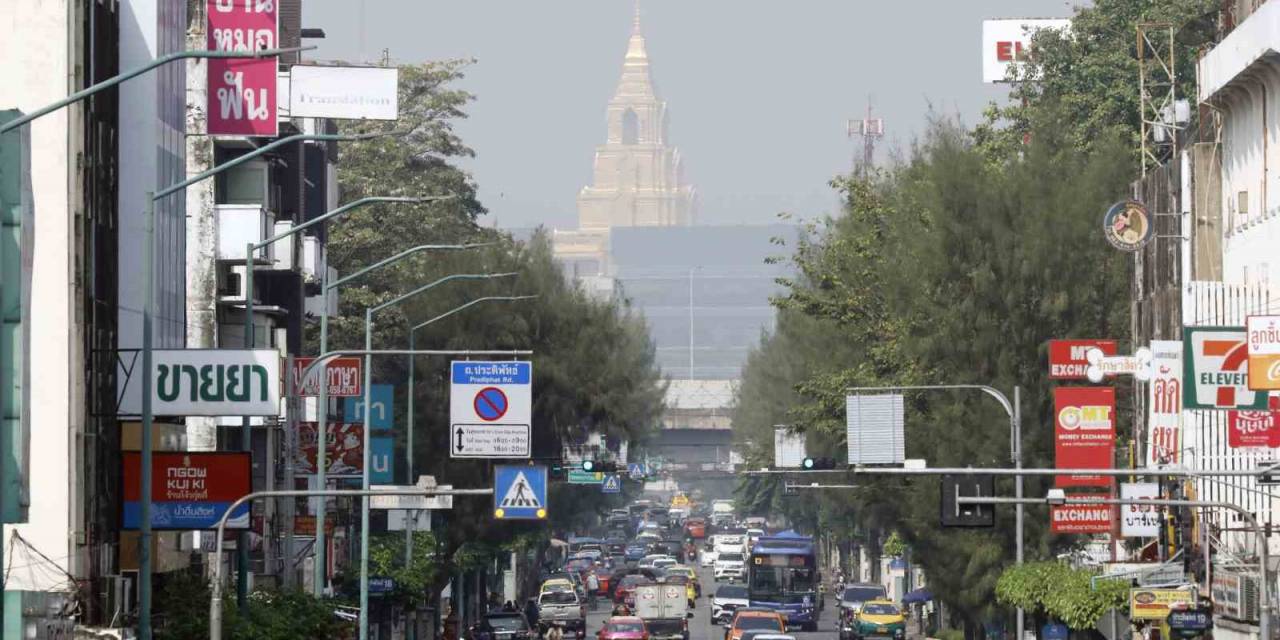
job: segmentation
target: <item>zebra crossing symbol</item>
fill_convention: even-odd
[[[545,466],[502,465],[495,467],[494,490],[495,503],[494,514],[497,519],[545,519],[547,515],[546,502],[547,472]]]

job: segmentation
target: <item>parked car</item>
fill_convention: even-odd
[[[603,626],[597,633],[597,640],[651,640],[643,619],[636,616],[614,616],[605,620]]]
[[[753,608],[743,608],[737,610],[734,614],[724,636],[725,640],[742,640],[743,633],[748,630],[759,631],[766,631],[777,634],[784,634],[786,630],[786,622],[783,616],[777,612],[769,609]]]
[[[735,611],[749,606],[748,591],[745,586],[735,585],[721,585],[711,598],[710,619],[713,624],[727,625],[731,620]]]
[[[885,600],[872,600],[864,603],[856,615],[852,638],[856,640],[863,640],[871,638],[885,638],[893,640],[902,640],[905,636],[905,615],[893,602]]]

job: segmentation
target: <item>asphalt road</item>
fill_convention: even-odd
[[[702,588],[703,596],[697,600],[697,607],[694,612],[694,617],[689,619],[690,640],[723,640],[725,628],[710,623],[710,596],[716,591],[717,583],[713,580],[711,569],[698,569]],[[835,624],[834,601],[829,598],[820,618],[818,632],[805,632],[794,630],[787,632],[798,640],[837,640],[838,636]],[[596,612],[588,612],[587,625],[587,640],[595,640],[595,633],[600,630],[605,619],[609,617],[611,605],[602,599]]]

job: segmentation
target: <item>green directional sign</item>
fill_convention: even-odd
[[[590,472],[579,470],[574,470],[569,470],[567,479],[570,484],[597,485],[603,484],[605,474],[602,472]]]

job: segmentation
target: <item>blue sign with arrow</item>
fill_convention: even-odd
[[[495,467],[494,484],[494,518],[505,520],[539,520],[547,518],[547,467],[543,465],[499,465]]]
[[[621,481],[618,474],[606,474],[603,482],[601,485],[601,492],[607,494],[616,494],[621,492]]]
[[[394,416],[393,405],[393,385],[385,384],[375,384],[370,386],[370,402],[372,406],[369,421],[371,430],[385,430],[392,429]],[[364,423],[364,396],[344,398],[343,411],[347,421],[353,423]]]

